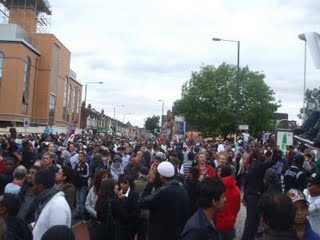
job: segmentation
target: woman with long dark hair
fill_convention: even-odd
[[[92,187],[90,189],[86,199],[85,207],[88,213],[89,213],[90,219],[88,223],[88,228],[90,236],[90,239],[95,239],[95,231],[97,223],[97,213],[95,209],[96,203],[98,198],[98,194],[99,194],[102,181],[107,179],[111,177],[109,175],[106,169],[101,169],[95,173],[92,183]]]
[[[100,187],[100,191],[98,197],[95,208],[97,213],[97,217],[98,223],[96,229],[96,239],[99,240],[111,239],[114,240],[119,240],[119,236],[120,228],[119,223],[120,215],[120,202],[118,196],[119,192],[118,187],[114,179],[107,179],[102,182]]]

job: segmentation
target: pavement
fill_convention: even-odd
[[[241,203],[241,207],[237,217],[236,224],[236,238],[233,240],[240,240],[241,238],[244,227],[246,216],[246,209]]]

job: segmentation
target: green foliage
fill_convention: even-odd
[[[146,120],[144,125],[146,129],[152,131],[150,132],[154,133],[154,129],[158,129],[159,128],[160,120],[160,116],[157,116],[153,115],[152,117],[148,117]]]
[[[183,115],[189,124],[194,126],[206,135],[228,134],[235,131],[237,125],[242,124],[249,125],[250,130],[254,132],[270,129],[275,112],[279,106],[279,102],[275,102],[274,93],[264,82],[265,74],[250,71],[248,67],[240,68],[240,77],[239,92],[237,88],[237,66],[229,65],[225,63],[216,68],[210,65],[202,66],[198,72],[192,72],[191,79],[182,86],[182,91],[181,98],[174,103],[177,115]],[[239,94],[239,103],[237,106],[237,94]]]

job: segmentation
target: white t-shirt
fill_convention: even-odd
[[[320,196],[318,196],[312,197],[310,194],[308,189],[306,189],[302,192],[305,194],[306,198],[309,203],[309,213],[308,218],[311,226],[314,231],[320,236]]]

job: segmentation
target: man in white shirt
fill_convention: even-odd
[[[319,235],[320,235],[320,173],[313,173],[309,179],[308,177],[308,185],[307,189],[304,190],[304,194],[306,195],[306,199],[309,203],[308,211],[309,213],[308,218],[310,222],[310,224],[313,230]]]
[[[42,169],[35,174],[34,181],[34,190],[37,195],[39,203],[38,202],[38,207],[35,213],[35,222],[31,224],[33,228],[33,240],[40,240],[43,234],[49,229],[53,226],[60,225],[64,225],[71,228],[71,211],[69,206],[65,198],[64,193],[60,191],[57,185],[55,185],[53,173],[47,169]]]
[[[76,151],[75,145],[74,143],[70,143],[69,146],[70,158],[70,162],[72,169],[75,169],[75,167],[79,161],[78,158],[79,155],[78,154]]]

